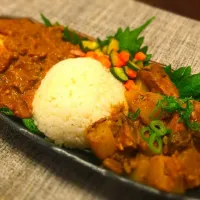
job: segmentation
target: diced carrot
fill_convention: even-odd
[[[90,57],[96,59],[98,56],[96,52],[92,51],[88,51],[85,56],[88,57]]]
[[[125,61],[126,63],[128,61],[130,57],[130,53],[126,51],[121,51],[119,55],[120,55],[121,60]]]
[[[111,67],[111,63],[108,57],[106,56],[100,56],[96,59],[100,62],[101,62],[101,64],[107,68],[110,68]]]
[[[134,59],[138,60],[143,61],[146,59],[146,55],[142,52],[137,52],[134,57]]]
[[[124,85],[127,90],[131,90],[135,85],[134,81],[133,80],[129,80],[125,82]]]
[[[136,78],[137,74],[137,72],[131,69],[127,69],[127,75],[131,78]]]
[[[115,63],[116,68],[117,67],[121,67],[125,65],[127,63],[122,60],[120,59],[119,58],[118,62]]]
[[[120,57],[120,55],[117,51],[113,50],[112,50],[110,54],[110,59],[113,66],[114,67],[121,67],[125,65],[127,63],[123,61]]]

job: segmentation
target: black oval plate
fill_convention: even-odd
[[[129,186],[142,192],[148,193],[155,196],[156,197],[154,198],[159,197],[163,199],[183,199],[188,200],[199,199],[200,197],[200,189],[197,189],[191,190],[183,195],[179,195],[163,192],[156,189],[136,182],[124,177],[118,175],[108,170],[101,167],[100,166],[100,162],[90,151],[84,150],[79,150],[66,148],[62,148],[47,140],[43,137],[39,135],[31,133],[31,132],[26,129],[23,125],[20,120],[14,117],[10,117],[0,113],[0,119],[2,123],[5,123],[13,129],[39,144],[57,153],[75,161],[76,162],[89,168],[94,171],[98,172],[106,178],[110,178],[128,185]]]
[[[53,143],[50,142],[40,135],[34,134],[27,130],[19,119],[14,117],[9,117],[1,113],[0,114],[0,120],[4,123],[5,123],[13,129],[39,144],[46,148],[47,148],[76,162],[89,168],[94,171],[95,171],[100,174],[106,178],[110,178],[116,181],[118,181],[137,190],[142,192],[143,193],[151,194],[152,195],[157,199],[157,198],[166,199],[178,199],[191,200],[200,199],[200,188],[196,189],[190,190],[183,195],[179,195],[170,193],[163,192],[154,188],[139,183],[118,175],[108,170],[101,167],[100,166],[100,162],[90,151],[84,150],[79,150],[59,147]],[[16,18],[21,18],[19,17],[5,16],[1,16],[0,18],[5,18],[9,19]],[[29,19],[34,22],[38,22],[36,20],[29,18]],[[82,35],[86,36],[84,34],[77,32],[81,35]],[[94,38],[89,37],[92,39]]]

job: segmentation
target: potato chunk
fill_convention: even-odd
[[[111,128],[109,119],[104,121],[95,123],[91,129],[89,129],[86,135],[87,138],[90,146],[92,150],[97,157],[101,159],[104,159],[112,155],[116,150],[116,144]]]
[[[158,101],[162,99],[162,97],[160,94],[149,92],[143,92],[132,90],[126,92],[126,97],[131,111],[135,113],[138,108],[140,109],[140,117],[143,123],[145,124],[149,124],[151,120],[152,120],[158,117],[159,116],[161,111],[159,109],[152,117],[151,115],[155,108]]]

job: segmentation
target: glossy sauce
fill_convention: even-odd
[[[70,51],[75,49],[79,49],[79,47],[62,40],[63,27],[59,26],[50,27],[46,27],[42,24],[33,22],[27,19],[1,19],[0,22],[0,95],[0,107],[7,107],[14,111],[14,114],[22,118],[27,118],[32,116],[32,102],[35,92],[44,76],[51,67],[58,62],[67,58],[74,57],[74,56]]]

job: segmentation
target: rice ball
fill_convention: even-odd
[[[39,130],[45,134],[48,138],[52,140],[57,144],[63,144],[67,147],[78,148],[87,148],[88,144],[85,136],[85,132],[88,127],[100,119],[105,117],[109,117],[114,106],[123,105],[126,110],[127,108],[127,103],[125,97],[125,89],[121,82],[115,79],[111,73],[99,62],[91,58],[71,58],[62,61],[56,64],[49,70],[35,93],[33,104],[33,119]]]

